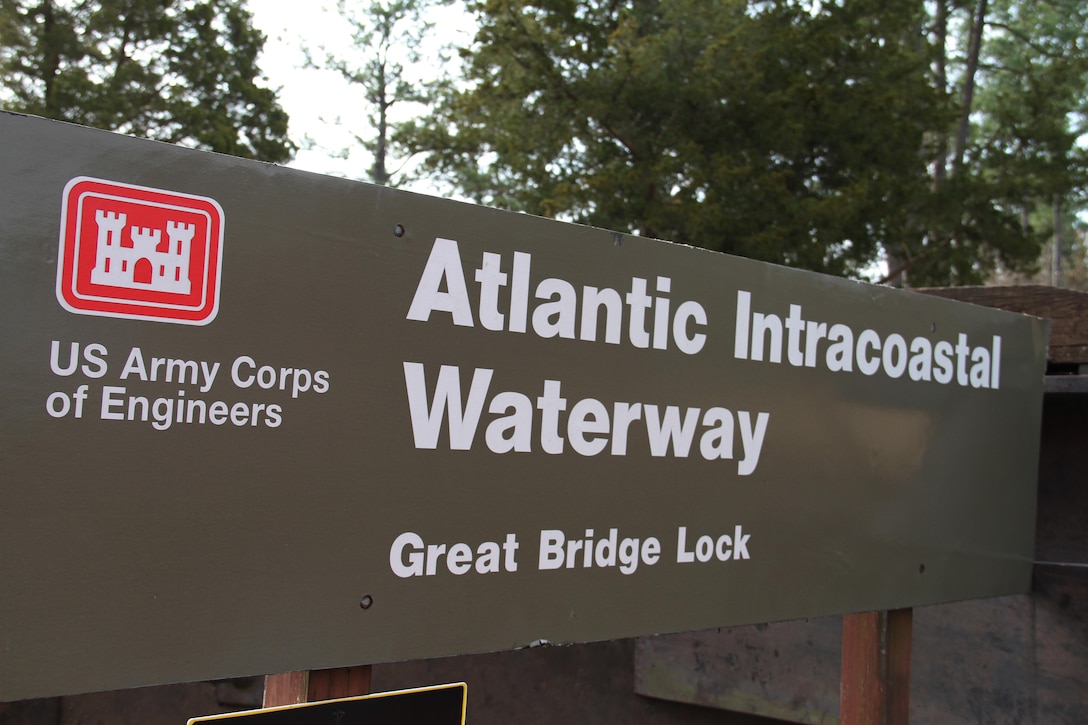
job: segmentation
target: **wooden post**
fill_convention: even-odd
[[[912,610],[908,608],[895,610],[846,615],[843,621],[842,661],[840,699],[840,725],[906,725],[909,721],[910,658],[911,652]]]
[[[360,666],[311,671],[308,686],[308,700],[312,702],[366,694],[370,693],[371,665]]]
[[[371,665],[285,673],[265,676],[264,707],[271,707],[296,704],[368,694],[370,690]]]
[[[307,701],[309,677],[309,671],[299,671],[265,676],[263,703],[263,707],[272,707],[299,704]]]

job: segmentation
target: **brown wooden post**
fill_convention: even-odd
[[[846,615],[843,620],[843,633],[840,702],[840,725],[906,725],[909,721],[909,705],[912,608]]]
[[[370,690],[371,665],[320,670],[293,672],[265,676],[264,707],[271,707],[296,704],[368,694]]]
[[[307,701],[309,674],[308,670],[270,675],[265,676],[263,703],[263,707],[272,707],[298,704]]]
[[[308,701],[316,701],[367,694],[370,693],[371,665],[310,671],[308,687]]]

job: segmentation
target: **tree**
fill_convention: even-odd
[[[928,4],[913,0],[830,2],[721,0],[712,4],[695,0],[488,0],[474,5],[481,23],[474,46],[463,51],[463,80],[448,87],[428,118],[402,128],[397,138],[409,151],[425,153],[424,169],[479,202],[623,230],[839,275],[873,279],[878,263],[892,257],[892,272],[909,271],[912,284],[980,282],[996,267],[1025,270],[1038,258],[1041,234],[1024,226],[1020,211],[1040,176],[1014,183],[1015,173],[988,150],[978,111],[990,97],[992,56],[984,43],[990,7],[1007,6],[1012,0],[976,0],[971,10],[949,0]],[[944,20],[926,13],[927,6],[946,13]],[[947,51],[962,48],[962,61]]]
[[[353,133],[355,139],[373,158],[367,177],[376,184],[394,185],[393,171],[389,169],[390,139],[392,128],[391,114],[396,106],[425,102],[436,83],[427,84],[412,79],[410,67],[421,62],[423,46],[434,26],[426,18],[426,11],[430,8],[448,4],[453,0],[373,0],[359,8],[345,0],[338,0],[338,11],[350,27],[355,48],[365,60],[359,64],[326,52],[323,67],[336,71],[347,81],[361,89],[367,108],[368,134]],[[322,67],[311,58],[307,62],[314,67]]]
[[[991,31],[988,70],[989,79],[978,106],[981,118],[978,131],[982,172],[997,178],[1018,191],[1022,213],[1030,228],[1053,239],[1055,281],[1060,283],[1063,248],[1068,248],[1074,229],[1070,221],[1088,200],[1088,151],[1080,141],[1088,131],[1088,49],[1084,42],[1084,29],[1088,24],[1088,7],[1078,0],[1053,0],[1031,3],[1015,3],[1010,0],[995,0],[989,24]],[[1032,223],[1033,217],[1043,222]]]
[[[277,103],[275,92],[259,85],[260,73],[257,62],[265,37],[254,28],[243,0],[103,0],[99,2],[48,0],[0,0],[0,102],[9,109],[169,142],[274,162],[289,160],[294,148],[287,136],[287,115]]]
[[[448,93],[426,124],[407,129],[402,137],[411,149],[427,153],[426,166],[478,201],[842,275],[863,276],[885,245],[917,233],[916,212],[929,194],[922,135],[945,110],[927,82],[928,58],[913,40],[922,21],[916,2],[861,0],[818,11],[798,3],[684,0],[540,3],[493,0],[477,6],[482,22],[475,49],[466,56],[466,88]]]
[[[925,236],[897,250],[902,266],[889,266],[914,278],[947,282],[978,282],[999,271],[1032,272],[1044,242],[1064,226],[1054,212],[1084,208],[1085,154],[1077,139],[1083,135],[1088,89],[1088,50],[1082,39],[1088,12],[1079,0],[976,0],[970,3],[936,0],[931,37],[936,53],[934,84],[955,108],[956,124],[933,130],[938,152],[933,168],[933,186],[941,203],[928,218]]]

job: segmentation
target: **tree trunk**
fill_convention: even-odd
[[[1053,238],[1053,254],[1051,276],[1051,285],[1055,287],[1061,287],[1063,282],[1062,277],[1062,258],[1063,236],[1061,200],[1060,195],[1055,194],[1053,198],[1053,223],[1054,227]]]
[[[977,13],[971,31],[968,53],[964,75],[964,82],[961,97],[961,113],[955,141],[955,152],[953,162],[953,175],[958,175],[961,171],[964,159],[977,72],[980,59],[983,31],[985,26],[988,0],[978,0]]]
[[[45,90],[44,95],[44,116],[58,118],[60,110],[56,92],[56,79],[59,74],[60,62],[60,42],[57,36],[56,19],[52,0],[44,0],[41,5],[42,21],[42,73]]]
[[[375,85],[378,92],[377,106],[378,110],[377,136],[374,147],[374,162],[370,173],[373,183],[387,186],[390,180],[390,175],[387,169],[388,139],[389,132],[388,123],[388,111],[392,103],[388,98],[388,83],[386,75],[386,65],[383,61],[379,67],[379,76]]]
[[[938,0],[935,15],[935,31],[938,50],[938,54],[936,62],[936,81],[942,94],[947,93],[947,39],[948,9],[946,0]],[[937,157],[934,163],[933,182],[933,189],[938,190],[942,187],[947,175],[948,151],[948,135],[943,133],[939,135]]]

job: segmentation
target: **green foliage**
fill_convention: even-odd
[[[403,138],[413,149],[429,152],[428,167],[479,201],[842,275],[861,276],[886,244],[916,233],[914,219],[928,194],[922,134],[944,110],[926,79],[928,59],[909,42],[921,21],[913,2],[858,2],[816,13],[791,3],[765,3],[757,8],[739,0],[588,3],[491,0],[478,6],[482,21],[475,51],[466,56],[467,89],[449,94],[426,126],[413,129]]]
[[[265,39],[253,26],[243,0],[101,0],[97,2],[61,2],[57,0],[0,0],[0,102],[9,109],[240,156],[280,162],[289,159],[294,149],[287,137],[287,117],[272,91],[259,85],[258,57]]]
[[[1088,87],[1088,49],[1083,42],[1083,30],[1088,20],[1088,10],[1080,0],[992,0],[962,9],[950,4],[948,25],[961,36],[982,17],[984,29],[973,78],[977,90],[969,103],[964,100],[964,87],[969,77],[971,58],[959,56],[968,43],[963,37],[938,50],[946,57],[950,71],[947,92],[965,123],[963,137],[953,139],[951,130],[935,131],[943,146],[963,160],[939,158],[934,172],[935,186],[944,203],[927,221],[927,235],[904,255],[912,260],[908,274],[923,281],[934,280],[944,283],[976,283],[989,278],[996,270],[1033,273],[1042,247],[1054,232],[1052,208],[1056,204],[1075,213],[1085,205],[1086,155],[1077,138],[1083,135]]]
[[[865,278],[885,259],[915,285],[978,282],[995,268],[1026,269],[1037,259],[1044,233],[1024,226],[1024,206],[1073,183],[1058,163],[1027,168],[1029,138],[1042,155],[1047,147],[1027,122],[1019,125],[1021,145],[983,128],[990,85],[962,105],[967,64],[957,64],[949,48],[966,46],[936,42],[926,4],[915,0],[830,2],[717,0],[480,0],[473,6],[481,22],[474,46],[462,51],[463,79],[448,86],[429,117],[402,128],[397,138],[408,150],[425,154],[423,173],[446,182],[478,202],[647,235],[839,275]],[[955,6],[953,30],[970,30],[970,12]],[[975,120],[961,145],[955,133],[960,119]],[[988,67],[977,76],[990,84]]]

